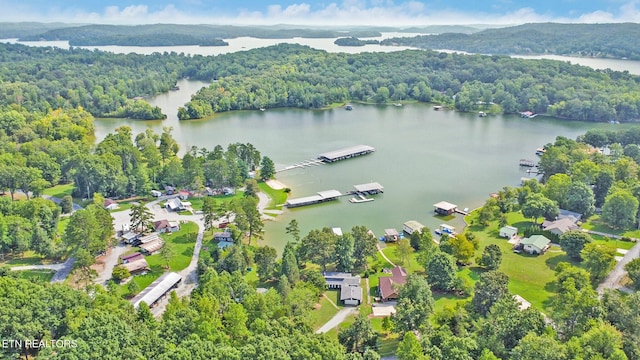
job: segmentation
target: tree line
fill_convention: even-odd
[[[585,67],[557,61],[516,59],[504,56],[465,55],[413,50],[389,53],[332,54],[298,45],[281,44],[271,47],[217,56],[211,61],[201,62],[199,67],[185,70],[188,76],[214,82],[210,86],[200,90],[178,113],[180,119],[202,118],[217,112],[278,107],[321,108],[332,104],[356,101],[375,103],[409,100],[440,103],[464,111],[486,110],[497,113],[516,113],[527,110],[567,119],[594,121],[635,121],[640,117],[639,78],[628,73],[595,70]]]
[[[640,25],[634,23],[586,24],[532,23],[522,25],[493,29],[489,29],[467,34],[456,31],[449,31],[433,35],[422,35],[414,37],[405,37],[386,39],[381,42],[382,45],[396,45],[409,46],[427,49],[445,49],[484,54],[523,55],[551,54],[558,55],[640,60],[640,54],[634,41],[640,34]]]

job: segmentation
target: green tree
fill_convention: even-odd
[[[581,257],[584,261],[584,265],[591,275],[593,282],[597,281],[603,278],[612,270],[616,263],[615,257],[617,252],[616,247],[595,243],[587,243],[581,251]]]
[[[630,279],[632,280],[634,288],[637,290],[640,290],[640,258],[636,258],[625,265],[625,269],[627,272]]]
[[[572,184],[571,179],[567,174],[563,173],[559,173],[549,177],[547,181],[543,190],[543,194],[549,199],[554,201],[558,204],[560,208],[566,208],[566,196]]]
[[[154,230],[153,223],[153,213],[145,205],[141,203],[131,204],[130,211],[129,210],[131,228],[135,231],[147,232],[151,232]]]
[[[393,329],[393,324],[390,316],[387,316],[383,317],[381,326],[383,331],[387,334]]]
[[[584,331],[587,324],[595,319],[599,319],[601,315],[601,307],[596,293],[589,284],[589,274],[585,271],[575,271],[573,266],[562,266],[558,265],[557,274],[557,295],[553,297],[552,301],[553,305],[553,313],[552,317],[562,338],[567,339],[575,335],[579,335]]]
[[[280,275],[287,277],[288,282],[295,285],[300,279],[300,275],[298,262],[296,257],[296,253],[291,243],[288,242],[285,246],[283,252]]]
[[[264,282],[270,279],[273,275],[275,270],[277,254],[275,249],[269,246],[264,246],[256,248],[254,256],[260,281]]]
[[[162,163],[165,164],[166,160],[176,155],[179,149],[179,147],[176,141],[173,137],[171,133],[172,133],[173,129],[172,127],[163,127],[163,131],[160,137],[159,142],[159,151],[162,159]]]
[[[481,274],[479,279],[474,288],[474,295],[471,302],[472,308],[480,315],[486,315],[494,304],[503,297],[508,296],[509,292],[507,287],[509,279],[505,274],[497,271],[491,271]]]
[[[427,276],[429,282],[434,289],[441,291],[450,291],[454,289],[456,285],[456,275],[457,269],[454,257],[446,253],[438,251],[431,257],[430,261],[426,264]]]
[[[602,322],[598,322],[593,326],[579,338],[575,339],[578,346],[570,346],[570,350],[578,350],[573,354],[573,358],[593,359],[608,359],[623,360],[628,359],[622,349],[622,334],[612,325]]]
[[[294,239],[296,243],[300,241],[300,232],[298,223],[296,219],[292,219],[289,223],[285,230],[287,234],[290,234]]]
[[[169,269],[171,260],[173,260],[177,254],[173,244],[169,243],[170,242],[165,242],[161,250],[160,251],[160,255],[161,257],[164,261],[166,265],[166,268]]]
[[[298,258],[304,261],[310,261],[319,265],[322,267],[323,271],[325,271],[328,264],[334,261],[336,238],[337,238],[330,228],[324,228],[321,230],[312,230],[303,238],[298,250]]]
[[[377,251],[377,243],[378,241],[372,233],[364,226],[356,226],[351,229],[351,233],[354,239],[354,248],[355,268],[367,268],[367,258],[373,256]]]
[[[606,197],[605,202],[602,208],[602,212],[601,219],[611,227],[621,229],[627,229],[632,227],[636,220],[636,215],[638,211],[639,202],[629,190],[617,190]]]
[[[554,217],[558,215],[559,209],[557,203],[547,198],[543,194],[537,193],[532,193],[527,197],[523,206],[522,207],[522,212],[525,217],[532,218],[537,225],[538,218],[542,217],[550,219],[556,218]]]
[[[456,259],[458,263],[463,264],[469,264],[475,252],[473,244],[468,240],[464,234],[459,234],[449,238],[448,242],[452,249],[453,255]]]
[[[398,344],[397,355],[399,360],[426,360],[430,358],[425,355],[420,343],[415,334],[411,330],[404,333],[402,341]]]
[[[350,272],[353,270],[353,266],[355,262],[354,253],[354,241],[353,236],[349,233],[345,233],[342,237],[338,238],[336,243],[335,250],[336,251],[335,255],[337,263],[336,267],[338,271],[346,272]]]
[[[263,156],[263,157],[260,164],[260,174],[261,178],[265,180],[273,178],[275,175],[275,167],[274,163],[269,157],[265,156]]]
[[[591,243],[593,240],[589,234],[578,230],[573,230],[567,232],[560,236],[560,244],[562,248],[567,254],[570,257],[576,259],[581,259],[581,252],[587,243]]]
[[[130,272],[128,271],[126,267],[119,265],[121,266],[118,266],[114,267],[113,271],[112,276],[115,281],[119,282],[131,276]]]
[[[403,333],[410,331],[415,331],[421,329],[427,325],[428,319],[433,312],[434,308],[434,300],[428,284],[424,277],[414,274],[410,274],[407,278],[406,284],[400,289],[396,312],[392,317],[392,319],[396,332]]]
[[[587,218],[594,214],[595,210],[595,197],[593,191],[590,186],[582,182],[573,182],[565,195],[566,209],[572,211],[582,214],[584,218]]]
[[[202,209],[204,221],[205,229],[208,230],[214,227],[214,222],[220,218],[220,215],[216,212],[218,212],[218,205],[215,199],[211,197],[205,197],[203,203]]]
[[[128,282],[127,287],[128,293],[129,291],[130,296],[134,296],[138,293],[140,292],[140,287],[137,282],[132,279],[132,280]],[[141,304],[145,304],[146,306],[146,302]]]
[[[478,264],[483,266],[491,270],[497,270],[501,264],[502,258],[502,254],[499,246],[495,244],[490,244],[484,248],[482,255],[478,261],[477,260]]]
[[[561,343],[548,334],[538,335],[534,333],[530,333],[520,340],[519,344],[515,347],[511,353],[511,359],[516,360],[568,360],[567,351],[565,345]]]
[[[602,166],[600,171],[596,177],[595,184],[593,189],[596,202],[595,201],[595,206],[600,207],[605,203],[605,199],[608,194],[610,189],[613,184],[614,180],[614,176],[613,169],[607,166]]]
[[[257,197],[257,194],[259,191],[258,185],[255,179],[248,179],[245,183],[245,187],[244,196],[247,197]]]
[[[411,256],[413,252],[413,248],[412,248],[408,239],[402,239],[398,241],[396,248],[396,254],[401,265],[406,266],[410,266]]]
[[[346,348],[347,352],[364,354],[367,350],[376,348],[378,334],[373,329],[370,320],[361,314],[356,317],[354,323],[345,329],[339,332],[338,337],[340,343]]]
[[[73,201],[71,195],[65,195],[62,199],[60,203],[62,209],[62,213],[67,214],[72,212],[73,208]]]

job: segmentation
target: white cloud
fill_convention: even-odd
[[[84,23],[138,24],[149,23],[207,23],[230,24],[267,24],[282,23],[306,25],[384,25],[407,26],[443,24],[511,24],[552,21],[557,22],[640,22],[639,0],[633,0],[623,3],[615,13],[602,10],[589,13],[560,17],[545,13],[538,13],[534,8],[526,7],[510,12],[506,12],[487,6],[486,12],[474,12],[450,8],[436,8],[423,1],[413,0],[366,0],[344,0],[328,3],[321,8],[314,2],[301,2],[284,7],[280,5],[267,5],[262,11],[252,11],[246,10],[234,14],[208,13],[189,14],[170,4],[158,10],[151,10],[147,5],[133,5],[124,7],[110,6],[105,7],[102,12],[84,12],[73,8],[53,9],[44,14],[26,5],[0,0],[0,5],[12,4],[3,8],[7,11],[0,15],[0,21],[58,21]],[[197,3],[201,0],[189,0]]]

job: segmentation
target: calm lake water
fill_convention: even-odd
[[[490,193],[507,186],[519,186],[520,178],[529,175],[517,166],[520,158],[535,159],[535,149],[554,140],[559,135],[573,138],[593,127],[621,127],[628,126],[565,121],[541,117],[526,120],[516,116],[490,116],[482,119],[475,114],[464,114],[451,111],[434,111],[429,104],[414,104],[401,107],[356,105],[352,112],[340,109],[324,110],[270,109],[266,112],[246,111],[217,114],[208,119],[180,122],[177,118],[177,108],[190,100],[190,96],[207,83],[197,81],[180,80],[180,90],[152,97],[149,102],[162,108],[168,119],[164,121],[138,121],[127,119],[96,119],[96,136],[99,140],[119,126],[128,124],[136,134],[150,128],[160,133],[163,126],[172,126],[174,135],[183,151],[193,146],[212,148],[218,144],[225,146],[234,142],[249,142],[274,160],[277,169],[315,157],[320,153],[358,144],[365,144],[377,148],[373,154],[336,163],[286,171],[278,174],[278,179],[293,189],[291,197],[311,196],[318,191],[334,189],[344,192],[352,189],[353,185],[375,181],[385,186],[385,194],[376,196],[374,202],[351,204],[345,196],[334,202],[289,210],[265,225],[265,239],[260,243],[272,245],[280,252],[289,239],[284,230],[290,219],[298,219],[303,234],[312,229],[325,226],[349,229],[356,225],[366,225],[380,236],[385,228],[401,228],[404,221],[416,220],[433,229],[444,221],[433,216],[433,204],[442,200],[472,209],[482,205]],[[262,39],[241,38],[229,40],[230,47],[175,47],[169,48],[99,47],[114,52],[135,52],[172,51],[190,53],[197,51],[237,51],[284,42],[297,42],[330,51],[358,52],[385,49],[396,51],[403,48],[366,47],[348,48],[335,46],[332,39]],[[640,61],[574,58],[553,56],[555,60],[569,61],[596,68],[606,68],[640,74]],[[464,223],[459,216],[447,222],[460,229]],[[47,42],[29,45],[54,45]]]

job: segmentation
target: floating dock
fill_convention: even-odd
[[[534,167],[536,166],[536,162],[532,160],[526,159],[520,159],[519,161],[519,165],[523,167]]]
[[[375,151],[375,148],[367,145],[357,145],[350,147],[324,153],[318,155],[317,159],[323,162],[329,163],[363,155],[369,154]]]
[[[309,205],[334,200],[343,195],[342,193],[336,190],[328,190],[319,192],[315,195],[306,197],[290,199],[285,202],[285,207],[290,208]]]
[[[276,169],[275,171],[276,173],[280,172],[294,169],[298,168],[302,168],[321,165],[325,163],[321,160],[317,159],[308,159],[310,160],[305,160],[299,163],[294,164],[281,169]]]

